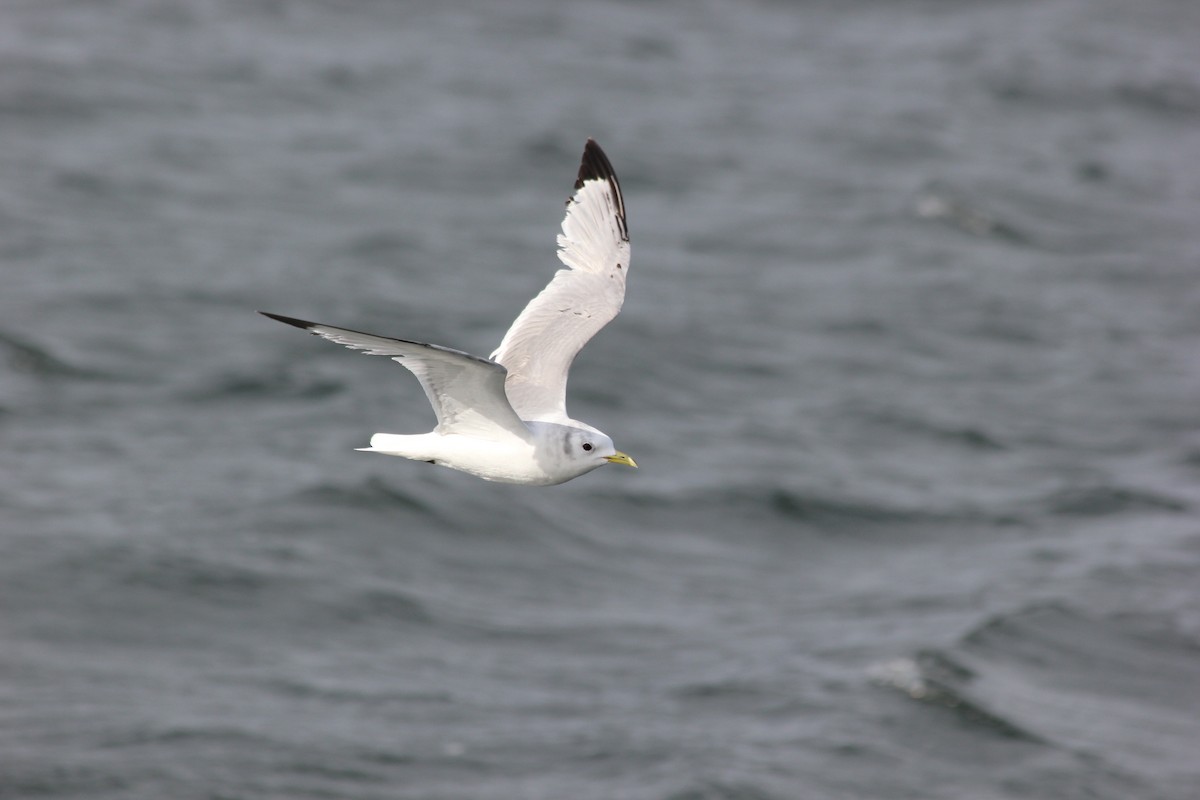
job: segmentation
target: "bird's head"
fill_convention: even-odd
[[[565,426],[555,426],[560,434],[560,447],[558,455],[565,461],[579,470],[579,474],[593,470],[607,463],[619,464],[636,468],[637,464],[630,456],[616,449],[610,437],[603,433],[593,429]]]

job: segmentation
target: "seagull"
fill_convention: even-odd
[[[263,315],[363,353],[390,357],[417,376],[439,420],[433,432],[408,435],[375,432],[366,451],[423,461],[465,472],[490,481],[543,486],[563,483],[609,463],[637,467],[633,459],[615,448],[611,438],[596,428],[568,417],[565,401],[568,370],[579,350],[618,313],[623,303],[630,248],[621,188],[609,160],[595,140],[588,139],[557,242],[562,268],[518,316],[488,360],[443,346],[380,336],[260,311]]]

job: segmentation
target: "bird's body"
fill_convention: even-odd
[[[598,437],[588,430],[568,425],[535,421],[526,421],[532,435],[528,438],[514,437],[484,438],[454,434],[431,433],[411,435],[378,433],[371,437],[370,447],[362,450],[413,459],[446,466],[492,481],[530,485],[551,485],[563,482],[611,461],[625,463],[611,446],[592,452],[609,452],[609,457],[580,461],[570,458],[573,450],[581,444],[577,439],[583,434],[592,442]],[[606,436],[599,434],[599,440],[608,440]]]
[[[377,433],[363,450],[434,463],[494,481],[528,485],[560,484],[610,462],[636,466],[632,459],[615,449],[609,436],[567,416],[564,389],[570,364],[583,345],[619,311],[623,301],[630,250],[620,187],[608,159],[594,141],[588,140],[558,241],[560,259],[565,265],[515,320],[490,360],[440,346],[384,337],[263,312],[267,316],[368,354],[389,356],[417,375],[438,417],[438,426],[430,433],[408,435]]]

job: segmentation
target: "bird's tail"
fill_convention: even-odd
[[[429,434],[404,435],[383,433],[375,433],[370,440],[370,446],[358,450],[398,456],[418,460],[431,460],[429,453]]]

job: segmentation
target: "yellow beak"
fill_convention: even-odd
[[[618,451],[613,455],[604,457],[606,460],[612,463],[621,464],[635,468],[637,468],[636,462],[629,456],[622,452]]]

